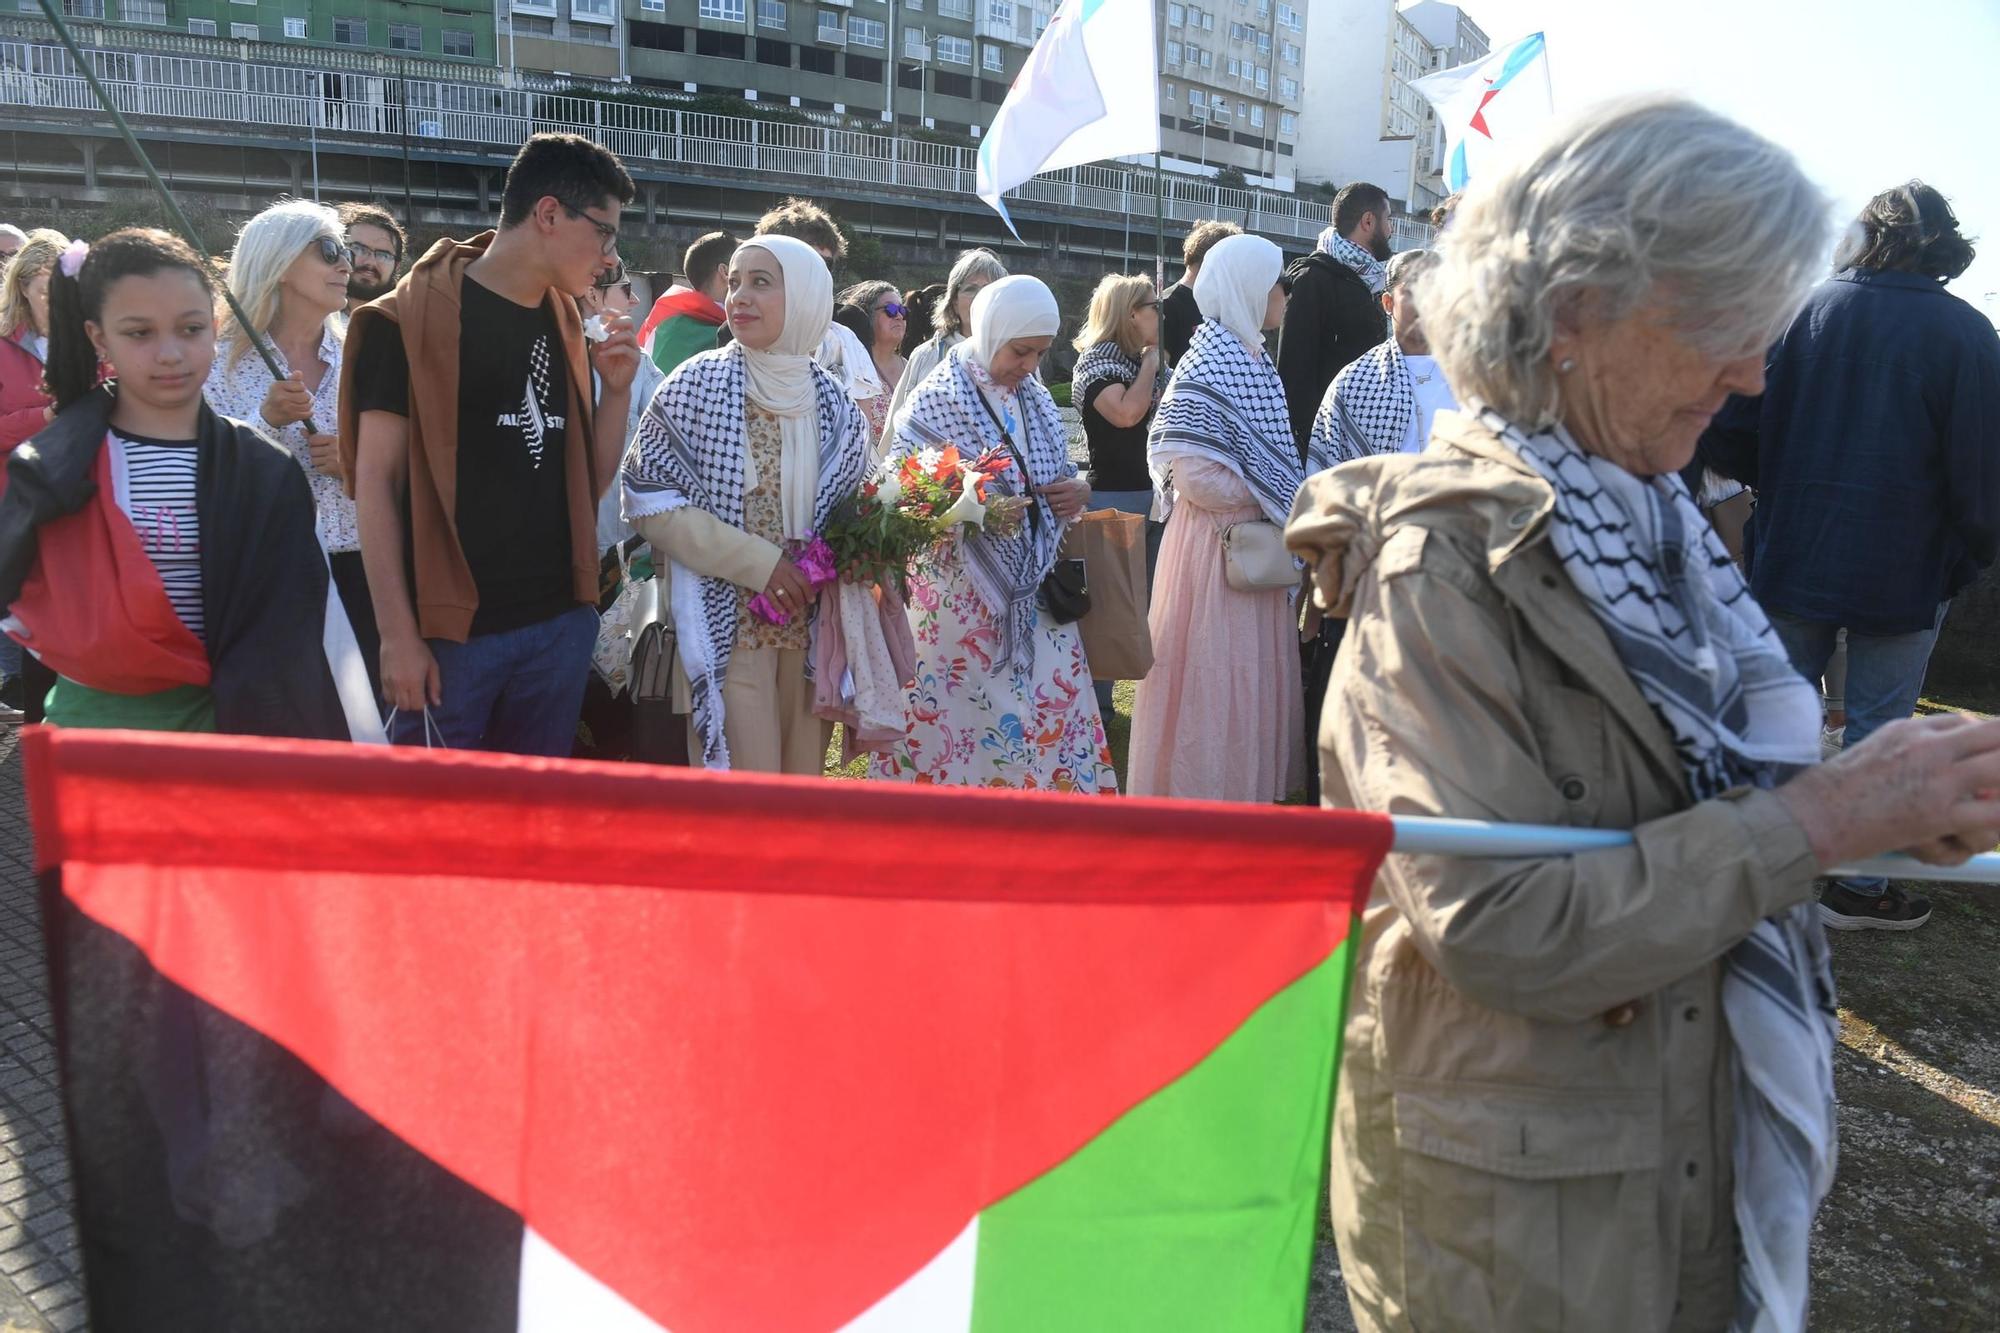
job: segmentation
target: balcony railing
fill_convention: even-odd
[[[975,150],[819,124],[799,125],[602,100],[559,89],[507,88],[484,82],[357,75],[348,70],[213,59],[143,51],[84,51],[119,111],[137,124],[201,133],[255,129],[296,141],[312,131],[324,141],[396,139],[403,133],[485,154],[510,152],[532,133],[556,129],[588,136],[638,167],[751,178],[790,189],[829,182],[964,199],[975,193]],[[95,121],[103,114],[65,49],[48,43],[0,40],[0,117],[18,125],[28,118]],[[1161,211],[1175,225],[1224,216],[1271,236],[1310,242],[1327,223],[1326,203],[1270,191],[1221,189],[1208,180],[1167,174]],[[1145,217],[1153,210],[1153,174],[1104,163],[1036,177],[1015,193],[1019,201],[1105,215]]]

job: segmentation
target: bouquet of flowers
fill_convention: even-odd
[[[858,582],[891,583],[902,593],[911,567],[934,547],[968,527],[1005,538],[1019,531],[1033,497],[1004,495],[988,498],[988,485],[1007,470],[1011,459],[1004,450],[991,450],[969,461],[954,445],[924,450],[908,455],[833,511],[822,535],[842,572]]]

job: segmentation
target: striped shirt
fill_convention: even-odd
[[[127,484],[119,499],[161,578],[173,610],[197,639],[204,636],[204,620],[200,538],[196,493],[198,450],[195,441],[161,441],[113,432],[124,453]]]

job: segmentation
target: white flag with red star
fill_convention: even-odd
[[[1497,50],[1479,62],[1448,69],[1415,81],[1411,86],[1433,105],[1446,134],[1445,183],[1452,192],[1463,189],[1482,164],[1537,133],[1554,114],[1545,39],[1539,31]]]

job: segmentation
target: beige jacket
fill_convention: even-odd
[[[1668,737],[1544,539],[1553,491],[1473,417],[1441,413],[1427,453],[1362,459],[1308,480],[1288,530],[1288,543],[1314,566],[1320,597],[1352,620],[1332,677],[1320,733],[1327,803],[1389,813],[1634,829],[1636,844],[1566,858],[1495,860],[1390,855],[1366,912],[1335,1111],[1331,1210],[1350,1298],[1362,1329],[1607,1331],[1726,1328],[1735,1298],[1730,1044],[1719,1006],[1719,958],[1761,918],[1807,899],[1815,869],[1803,832],[1771,793],[1744,790],[1692,805]]]

